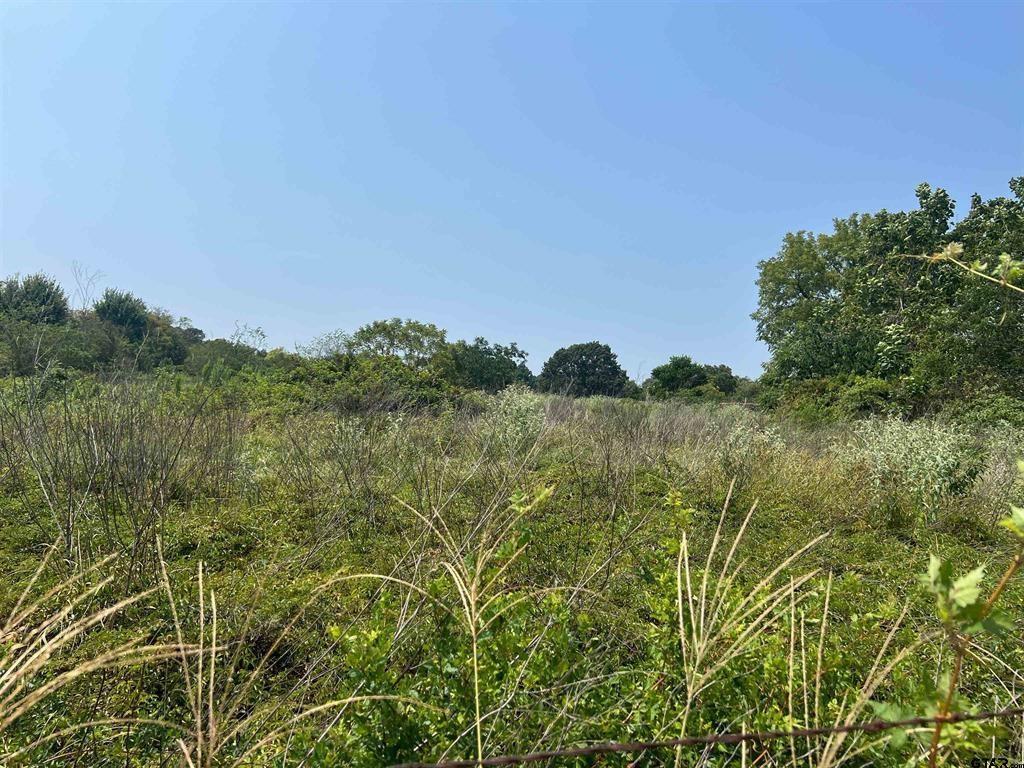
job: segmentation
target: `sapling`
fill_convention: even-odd
[[[938,705],[937,720],[932,735],[929,756],[929,767],[935,768],[944,725],[955,698],[970,637],[982,633],[1000,633],[1010,625],[1010,619],[997,609],[997,602],[1024,561],[1024,509],[1010,504],[1010,516],[1000,522],[1016,539],[1015,551],[996,585],[986,598],[982,599],[981,583],[985,569],[983,565],[958,578],[954,578],[952,566],[933,554],[930,559],[928,572],[922,578],[922,582],[935,596],[938,616],[953,653],[953,663],[946,692]],[[1024,460],[1018,462],[1018,472],[1024,477]]]

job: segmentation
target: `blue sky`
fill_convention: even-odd
[[[964,205],[975,190],[986,197],[1007,194],[1006,181],[1024,167],[1024,4],[914,5],[467,4],[189,3],[108,5],[50,2],[1,6],[0,255],[3,273],[47,271],[71,286],[73,262],[103,274],[99,285],[124,287],[215,335],[230,335],[237,322],[263,326],[272,344],[290,347],[326,331],[397,315],[438,323],[451,337],[519,342],[536,370],[558,346],[595,339],[609,343],[634,377],[678,353],[757,376],[767,351],[755,339],[756,263],[774,254],[785,231],[826,229],[835,215],[914,206],[914,187],[923,180],[946,188]]]

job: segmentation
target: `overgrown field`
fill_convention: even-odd
[[[1008,425],[972,430],[947,422],[879,420],[810,430],[741,407],[544,397],[514,387],[460,408],[363,407],[357,411],[254,416],[191,379],[135,378],[47,387],[23,379],[5,388],[0,405],[0,617],[11,617],[0,631],[0,748],[10,764],[88,766],[379,766],[410,760],[437,761],[744,730],[780,729],[1020,706],[1024,700],[1024,580],[1018,572],[988,601],[1023,541],[998,523],[1024,502],[1023,433]],[[934,728],[921,728],[548,761],[551,765],[927,765]],[[994,754],[1021,762],[1023,718],[945,725],[936,757],[954,766]]]

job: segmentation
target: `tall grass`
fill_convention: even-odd
[[[103,572],[116,560],[117,555],[111,555],[46,588],[38,586],[60,546],[50,546],[9,611],[0,630],[0,747],[5,733],[35,707],[84,676],[114,667],[156,661],[168,657],[175,651],[188,654],[191,650],[184,646],[178,648],[165,644],[146,644],[144,635],[138,634],[127,641],[80,658],[66,660],[67,652],[94,630],[152,594],[155,588],[104,604],[95,605],[98,599],[114,582],[115,574]],[[34,746],[55,738],[57,734],[40,734],[31,745],[13,751],[5,757],[10,760]]]

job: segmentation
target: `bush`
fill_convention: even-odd
[[[832,423],[857,418],[886,415],[900,415],[904,412],[891,382],[868,376],[839,376],[830,378],[813,379],[767,388],[762,392],[762,403],[804,424]]]
[[[506,453],[513,454],[526,447],[530,446],[540,435],[544,425],[544,407],[542,399],[522,384],[515,384],[508,387],[493,398],[491,409],[486,418],[485,432],[492,441]]]
[[[850,441],[838,450],[841,461],[851,468],[863,469],[877,501],[882,504],[910,502],[919,506],[927,518],[934,520],[939,509],[946,500],[966,494],[971,489],[983,467],[983,456],[974,440],[956,429],[930,421],[907,423],[894,419],[868,421],[857,426]]]
[[[1024,427],[1024,399],[1009,396],[1004,394],[991,393],[977,396],[968,400],[949,404],[943,411],[943,417],[953,422],[972,427],[1002,425],[1017,427]]]
[[[143,301],[129,292],[112,289],[107,289],[100,300],[94,306],[95,313],[102,320],[122,330],[129,339],[136,342],[141,340],[146,332],[148,324],[148,317],[146,305]]]
[[[41,324],[61,324],[67,321],[70,313],[66,294],[58,283],[49,277],[40,273],[21,278],[15,276],[0,282],[0,315],[6,318]]]

